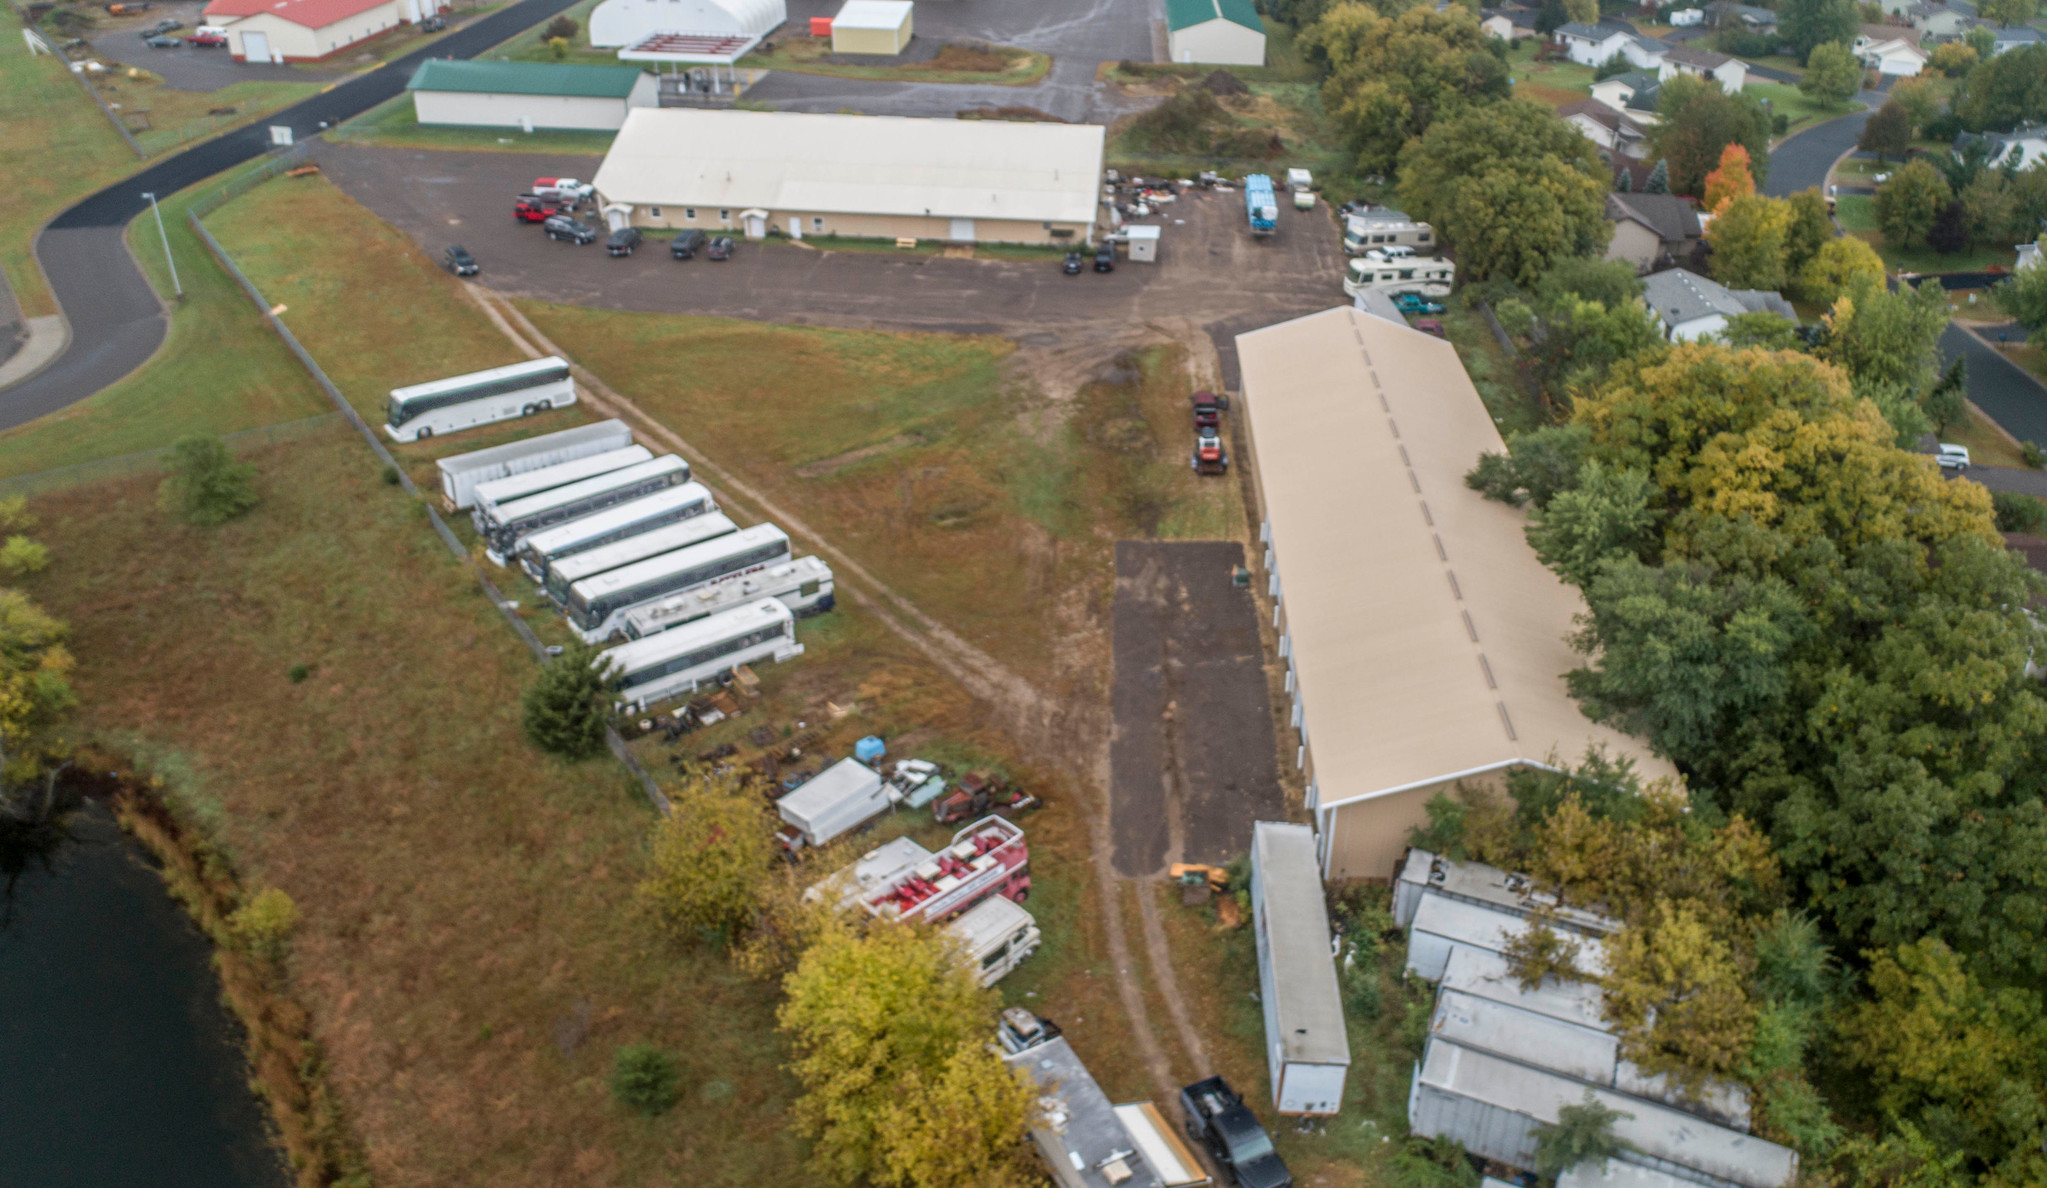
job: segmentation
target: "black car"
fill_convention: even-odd
[[[1216,1163],[1227,1171],[1231,1180],[1241,1188],[1292,1188],[1291,1175],[1275,1151],[1270,1137],[1243,1102],[1221,1077],[1212,1077],[1181,1089],[1180,1100],[1187,1132],[1192,1139],[1205,1145]]]
[[[151,48],[176,48],[184,44],[180,38],[167,35],[155,35],[145,39],[144,44]]]
[[[443,265],[452,273],[460,277],[474,276],[480,272],[480,268],[473,256],[462,245],[453,245],[444,250]]]
[[[732,258],[735,248],[734,241],[728,237],[720,236],[710,240],[705,252],[706,258],[715,261],[724,261]]]
[[[183,27],[182,22],[175,19],[166,18],[157,22],[154,26],[139,34],[145,39],[172,31]]]
[[[1115,253],[1113,244],[1105,242],[1097,248],[1093,261],[1093,270],[1099,273],[1113,272],[1115,265]]]
[[[678,233],[671,242],[671,256],[677,260],[686,260],[694,258],[698,253],[704,250],[709,241],[705,233],[698,230],[685,230]]]
[[[643,232],[637,227],[627,226],[612,231],[606,240],[605,247],[608,254],[615,257],[631,256],[643,240]]]
[[[1085,263],[1082,253],[1075,251],[1071,251],[1066,254],[1061,271],[1066,275],[1080,275],[1085,269]]]
[[[578,245],[586,245],[597,241],[597,231],[591,226],[565,214],[556,214],[544,219],[543,228],[550,239],[565,240]]]
[[[429,33],[443,31],[446,27],[446,19],[438,15],[425,17],[420,23],[419,27],[421,32]]]

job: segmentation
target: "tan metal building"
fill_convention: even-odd
[[[238,61],[268,62],[311,61],[334,56],[402,25],[446,9],[448,0],[212,0],[201,13],[205,24],[225,29],[231,56]]]
[[[1082,243],[1092,238],[1105,140],[1101,126],[677,108],[632,109],[593,180],[611,226],[689,229],[759,238],[773,231],[798,239],[825,236],[935,239],[949,242]]]
[[[1523,536],[1525,512],[1479,496],[1462,481],[1482,453],[1504,451],[1503,441],[1450,343],[1351,308],[1337,308],[1237,336],[1246,424],[1262,500],[1264,556],[1296,734],[1295,764],[1305,773],[1325,879],[1390,879],[1429,798],[1462,782],[1494,786],[1515,767],[1574,765],[1591,746],[1632,759],[1645,778],[1676,774],[1642,741],[1585,719],[1561,676],[1583,662],[1566,641],[1583,600],[1536,559]]]
[[[831,22],[833,53],[894,56],[906,49],[913,35],[913,3],[909,0],[848,0]]]

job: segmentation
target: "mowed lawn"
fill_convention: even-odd
[[[248,885],[283,887],[304,913],[291,968],[380,1185],[607,1185],[800,1182],[768,988],[733,975],[722,960],[674,954],[653,939],[628,910],[651,809],[609,758],[571,767],[538,754],[521,740],[516,703],[534,662],[404,498],[382,481],[358,437],[339,431],[257,455],[263,504],[248,518],[211,531],[180,525],[156,511],[152,480],[82,488],[35,501],[56,564],[26,585],[31,596],[71,623],[84,731],[173,753],[200,778]],[[623,1113],[604,1083],[614,1048],[640,1039],[661,1043],[682,1059],[688,1095],[682,1108],[651,1123]],[[302,684],[288,679],[293,664],[309,666]]]

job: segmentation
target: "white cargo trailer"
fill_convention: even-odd
[[[629,444],[619,448],[479,483],[472,492],[471,508],[472,520],[480,533],[485,532],[497,507],[573,483],[652,460],[655,456],[644,446]]]
[[[1314,832],[1306,825],[1263,821],[1254,823],[1250,890],[1274,1108],[1281,1114],[1325,1116],[1339,1112],[1350,1058]]]
[[[503,566],[521,541],[528,535],[689,481],[689,464],[674,455],[668,455],[487,509],[485,530],[486,554],[495,563]]]
[[[571,588],[578,582],[648,559],[729,535],[738,531],[737,524],[721,512],[714,511],[593,549],[550,561],[542,582],[546,595],[559,605],[565,605]],[[743,604],[733,603],[720,609]]]
[[[520,564],[534,582],[544,582],[549,563],[579,555],[717,511],[717,503],[709,491],[699,483],[689,482],[527,536],[518,549]]]
[[[644,638],[734,606],[763,597],[775,597],[799,617],[828,612],[836,605],[832,570],[817,557],[811,555],[782,564],[713,581],[689,592],[634,607],[624,614],[624,631],[629,638]]]
[[[847,758],[830,767],[778,800],[777,809],[786,826],[777,834],[778,842],[793,852],[807,846],[815,847],[825,845],[890,808],[887,786],[880,775],[855,759]],[[645,646],[656,641],[651,640],[628,646]]]
[[[612,419],[440,459],[437,466],[443,497],[449,510],[465,510],[473,506],[474,490],[478,484],[622,448],[633,445],[631,432],[623,421]]]

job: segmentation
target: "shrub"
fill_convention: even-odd
[[[594,666],[596,648],[576,643],[541,668],[527,688],[523,698],[523,728],[528,740],[541,750],[572,760],[590,758],[605,748],[606,706],[609,682]]]
[[[578,21],[564,13],[555,17],[544,28],[544,37],[550,41],[558,40],[569,41],[575,38],[580,28]]]
[[[1605,1107],[1587,1089],[1581,1103],[1559,1107],[1557,1124],[1538,1127],[1535,1167],[1544,1176],[1552,1179],[1584,1162],[1597,1161],[1602,1171],[1606,1161],[1623,1148],[1613,1132],[1613,1122],[1633,1115]]]
[[[310,667],[303,663],[294,663],[288,670],[287,675],[290,682],[294,684],[301,683],[307,679],[310,674]]]
[[[299,912],[290,896],[280,889],[270,888],[259,892],[233,911],[228,918],[228,927],[236,943],[248,953],[269,961],[281,961],[288,951],[289,938],[299,922]]]
[[[255,466],[234,459],[223,441],[217,436],[193,435],[181,439],[172,447],[171,472],[159,488],[159,507],[200,526],[216,526],[244,514],[256,506],[258,498],[253,488]]]
[[[39,572],[47,567],[49,561],[48,550],[45,546],[25,536],[17,535],[6,538],[4,545],[0,545],[0,574],[10,577],[18,577]]]
[[[1998,530],[2002,532],[2022,533],[2036,536],[2043,535],[2042,529],[2047,529],[2047,503],[2036,497],[2018,493],[1998,491],[1991,494]]]
[[[1977,63],[1978,55],[1974,48],[1960,41],[1951,41],[1935,47],[1930,56],[1929,65],[1951,78],[1965,74]]]
[[[554,60],[561,61],[566,59],[570,46],[567,38],[557,37],[552,37],[545,40]]]
[[[623,1046],[616,1053],[610,1080],[613,1096],[619,1103],[636,1112],[649,1117],[658,1116],[674,1106],[680,1098],[680,1070],[674,1058],[654,1045],[642,1043]]]
[[[2021,443],[2022,457],[2025,465],[2029,468],[2037,470],[2047,466],[2047,450],[2043,450],[2041,446],[2033,441],[2028,440]]]

